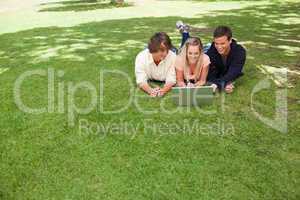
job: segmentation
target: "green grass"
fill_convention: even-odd
[[[288,89],[288,133],[282,133],[270,128],[255,117],[251,109],[250,95],[254,86],[266,77],[255,66],[265,64],[277,67],[287,67],[292,70],[299,70],[299,50],[283,50],[281,46],[298,47],[300,27],[279,22],[289,15],[299,17],[300,3],[284,3],[232,11],[226,11],[216,16],[198,14],[199,18],[181,19],[192,25],[201,24],[209,29],[221,24],[226,24],[231,26],[238,41],[244,42],[248,57],[244,76],[237,81],[235,93],[225,96],[224,113],[221,106],[222,94],[217,94],[212,106],[202,108],[202,113],[192,108],[189,112],[184,108],[173,114],[164,114],[159,108],[161,101],[165,101],[165,108],[171,110],[176,109],[169,96],[162,99],[152,99],[137,90],[134,96],[141,96],[138,103],[142,108],[150,110],[156,109],[156,113],[144,114],[133,104],[126,110],[118,114],[104,114],[99,107],[88,114],[75,114],[75,126],[71,127],[68,122],[67,107],[64,113],[59,113],[56,99],[54,113],[32,114],[22,112],[15,104],[13,94],[13,87],[16,80],[21,74],[29,70],[44,69],[64,70],[64,76],[55,78],[56,98],[58,83],[78,83],[82,81],[89,81],[99,90],[100,70],[122,70],[134,81],[134,60],[137,53],[144,48],[148,38],[156,31],[165,31],[171,35],[174,45],[179,44],[179,36],[174,27],[175,22],[181,17],[145,18],[90,23],[68,28],[48,27],[0,35],[0,67],[9,69],[0,75],[0,153],[0,199],[299,199],[299,128],[300,121],[299,114],[300,86],[299,77],[289,76],[289,82],[295,87]],[[106,75],[104,81],[104,98],[102,102],[105,109],[117,109],[128,102],[130,88],[125,78],[117,75]],[[37,107],[47,106],[47,79],[43,76],[35,76],[23,82],[22,89],[22,98],[28,106]],[[276,86],[272,84],[270,89],[259,92],[255,97],[255,109],[267,117],[273,117]],[[109,131],[89,134],[80,133],[78,126],[81,119],[87,120],[91,123],[106,125]],[[90,97],[88,91],[80,90],[75,95],[76,104],[83,107],[88,104]],[[112,128],[113,124],[122,122],[137,126],[136,132],[131,128],[127,133]],[[183,132],[185,124],[196,122],[199,126],[197,130]],[[219,122],[226,124],[224,136],[217,131]],[[210,42],[211,35],[198,34],[205,43]],[[156,130],[149,128],[149,124],[161,125]],[[66,86],[64,102],[68,105]],[[234,131],[230,131],[230,125],[234,126]],[[212,129],[204,128],[211,124]],[[206,113],[210,111],[217,111],[211,114]],[[145,119],[150,122],[145,126]]]

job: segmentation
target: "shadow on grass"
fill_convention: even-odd
[[[100,9],[115,8],[127,7],[132,6],[132,4],[126,3],[118,4],[120,3],[115,3],[108,1],[87,0],[79,0],[77,1],[62,1],[56,2],[42,3],[41,6],[46,7],[41,9],[40,8],[39,12],[58,12],[73,11],[77,12],[82,11],[87,11]]]

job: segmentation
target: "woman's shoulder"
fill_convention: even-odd
[[[180,54],[176,56],[176,58],[175,67],[180,70],[183,69],[184,61],[184,59]]]
[[[207,54],[203,54],[203,59],[204,63],[208,63],[209,64],[210,63],[210,59],[208,55]]]
[[[207,60],[211,60],[210,59],[208,55],[204,53],[203,55],[203,59]]]

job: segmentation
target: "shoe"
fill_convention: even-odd
[[[179,29],[182,27],[184,26],[182,25],[184,25],[182,21],[181,22],[180,20],[176,22],[176,28]]]
[[[181,21],[177,21],[176,23],[176,27],[181,33],[185,32],[189,32],[190,26],[186,24],[185,24]]]

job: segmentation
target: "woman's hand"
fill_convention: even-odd
[[[186,87],[186,84],[182,81],[180,82],[178,82],[177,85],[179,87]]]
[[[199,81],[194,85],[197,86],[201,86],[205,85],[206,82],[201,80]]]
[[[195,87],[195,84],[189,82],[187,85],[187,87]]]

